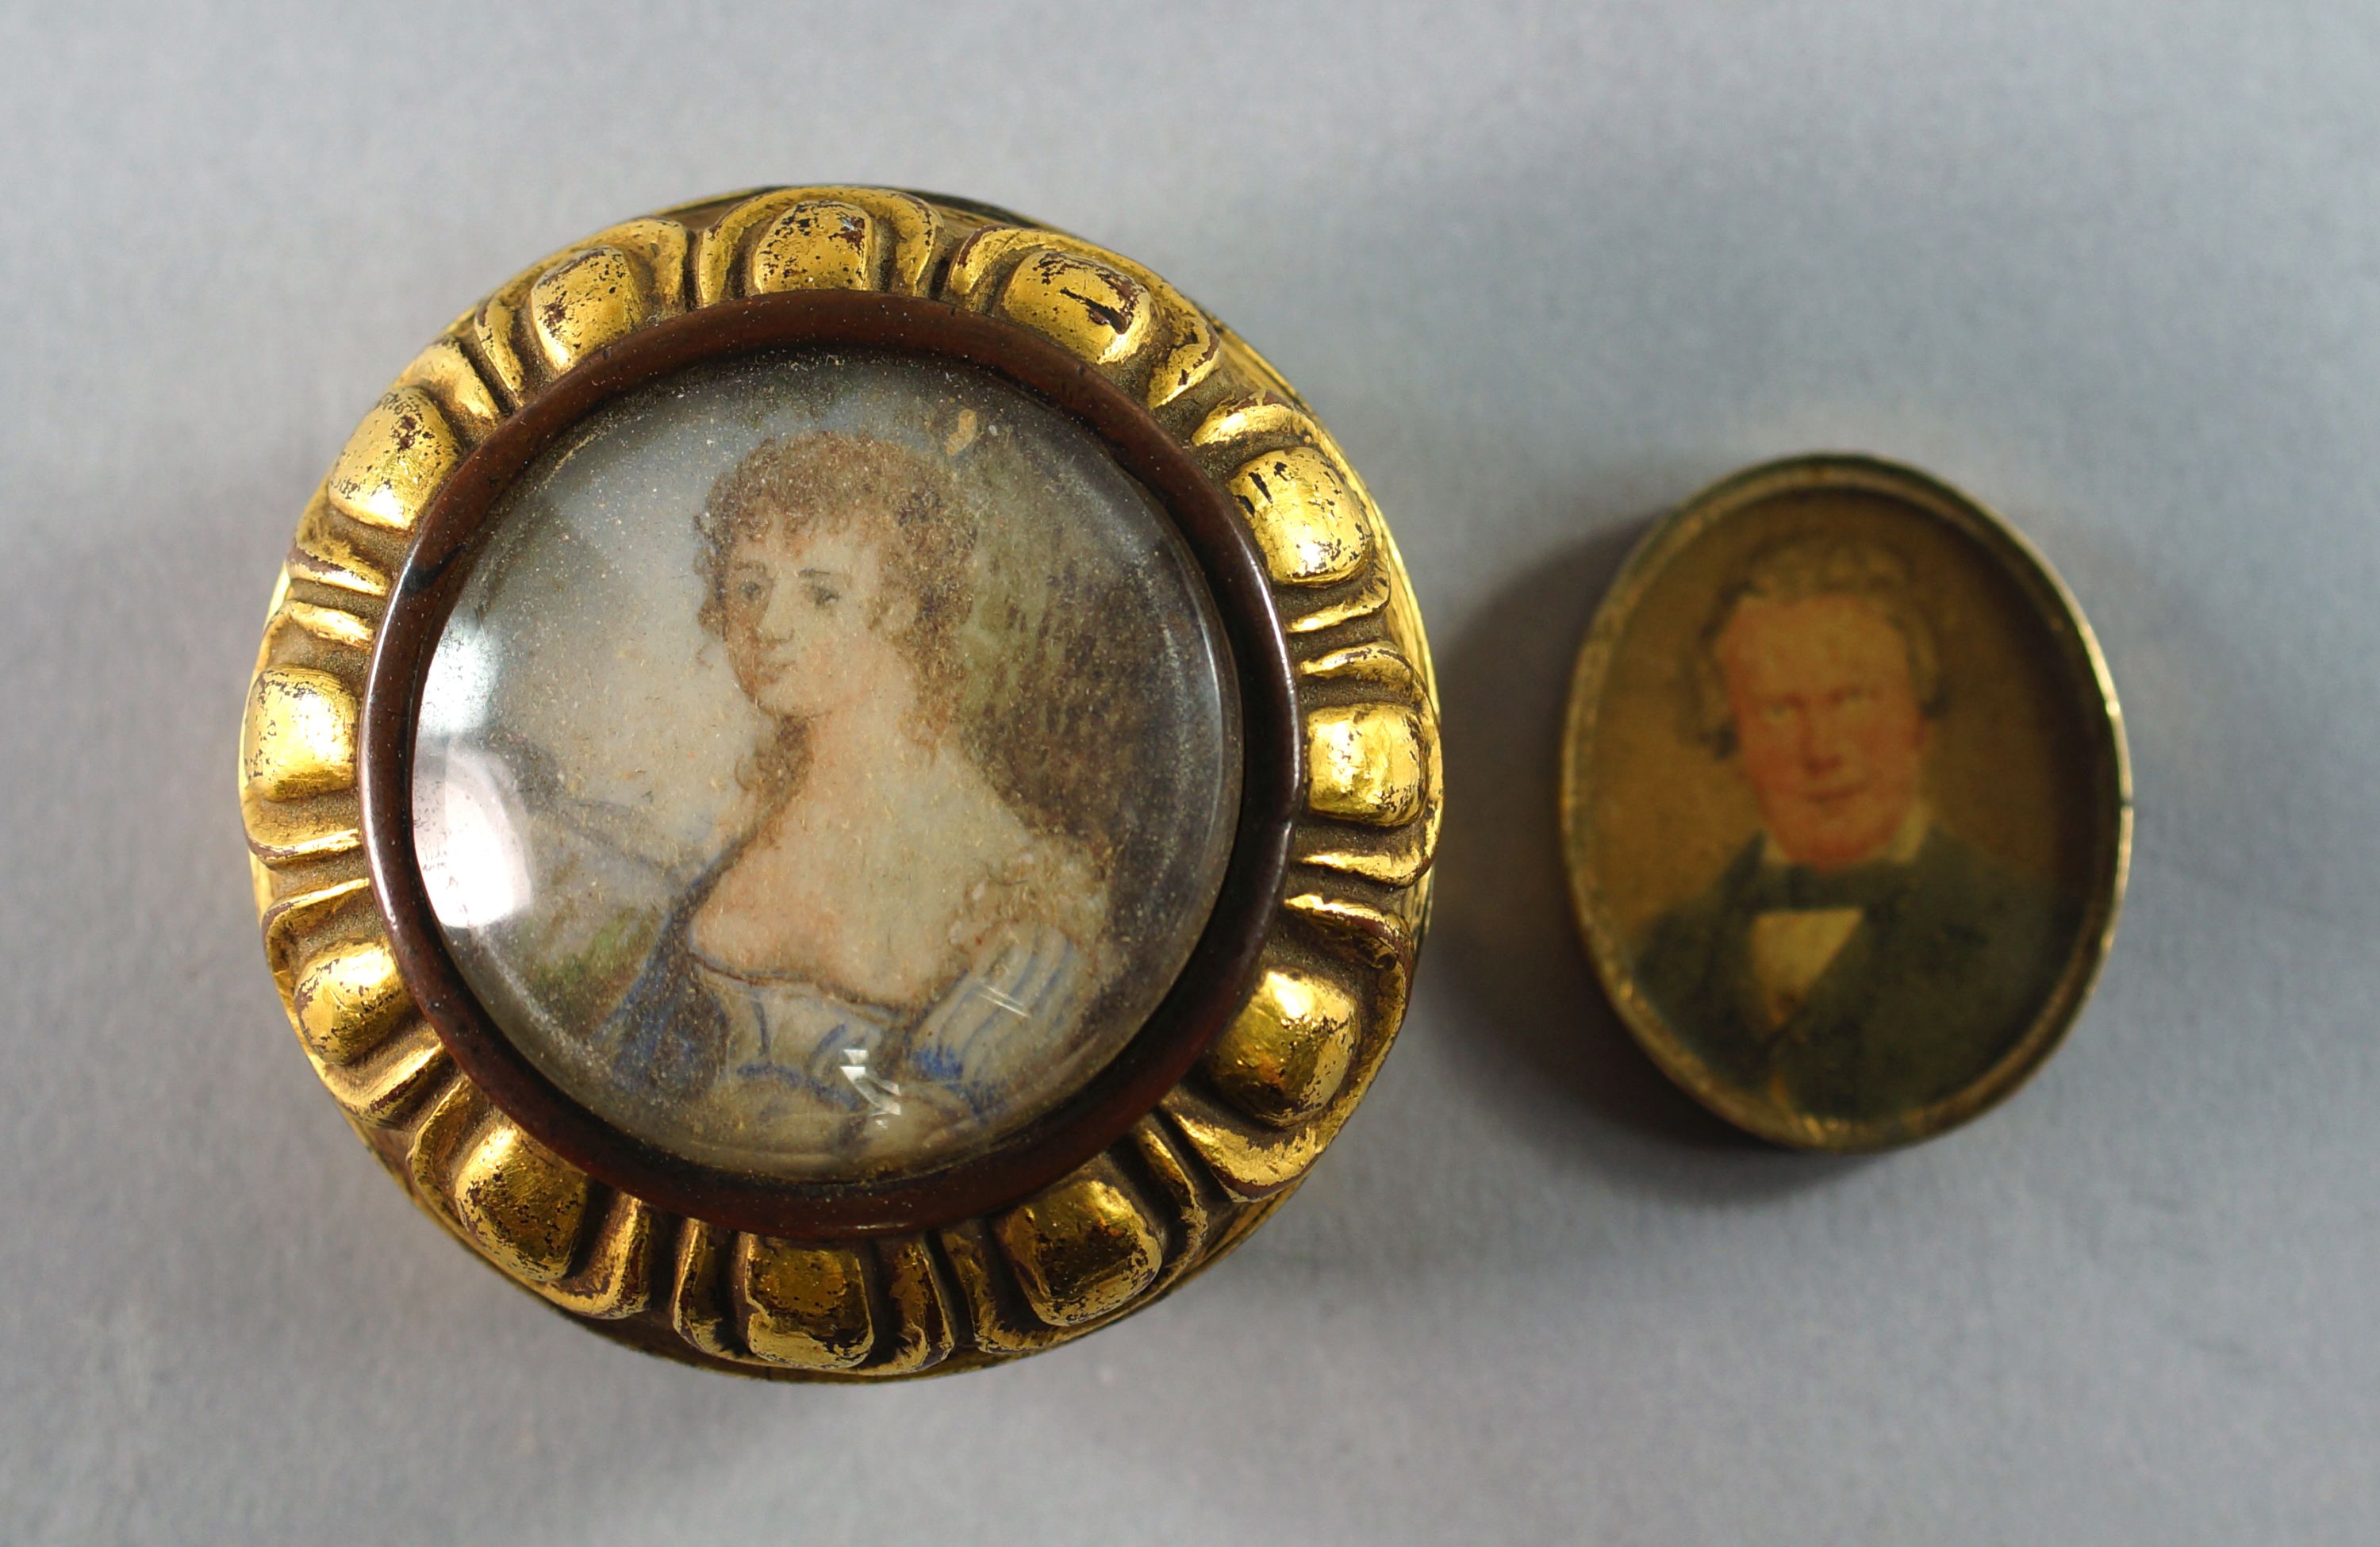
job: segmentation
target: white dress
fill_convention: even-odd
[[[804,1129],[816,1132],[820,1158],[863,1159],[872,1151],[912,1151],[926,1127],[977,1128],[992,1120],[1028,1072],[1062,1054],[1078,1036],[1091,984],[1082,953],[1065,933],[1049,925],[1011,921],[990,932],[972,963],[921,1013],[846,999],[803,979],[742,976],[692,953],[697,981],[722,1011],[726,1031],[725,1055],[717,1078],[700,1099],[712,1124],[776,1136],[779,1143]]]

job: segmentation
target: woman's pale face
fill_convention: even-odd
[[[861,534],[874,524],[859,519],[794,524],[775,518],[748,524],[731,544],[724,578],[724,636],[736,681],[754,704],[776,719],[810,720],[829,715],[856,701],[913,694],[913,673],[893,640],[914,615],[914,603],[886,596],[881,560],[874,543]]]

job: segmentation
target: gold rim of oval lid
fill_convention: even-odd
[[[2081,1013],[2112,945],[2129,866],[2133,806],[2122,718],[2104,658],[2074,597],[2029,541],[1973,498],[1919,470],[1865,455],[1822,453],[1762,464],[1722,480],[1655,525],[1626,560],[1597,612],[1577,661],[1563,752],[1561,823],[1574,912],[1608,999],[1633,1039],[1682,1090],[1736,1127],[1785,1146],[1828,1151],[1872,1151],[1929,1139],[2004,1102],[2052,1056]]]

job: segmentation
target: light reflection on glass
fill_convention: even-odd
[[[419,714],[419,734],[425,738],[451,737],[476,731],[489,720],[496,674],[493,648],[486,631],[458,621],[448,627],[439,642],[427,673]]]
[[[497,758],[475,749],[457,749],[438,757],[436,769],[425,768],[414,783],[416,847],[433,913],[449,928],[482,929],[509,918],[528,905],[532,892],[528,858],[524,849],[525,812],[508,768]]]

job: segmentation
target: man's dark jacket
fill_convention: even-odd
[[[1864,1122],[1890,1118],[1950,1095],[1980,1077],[2012,1046],[2042,1006],[2062,964],[2069,927],[2049,897],[1936,826],[1907,863],[1874,862],[1830,875],[1762,862],[1764,844],[1755,838],[1704,894],[1658,920],[1638,961],[1641,989],[1683,1043],[1721,1078],[1810,1115]],[[1861,906],[1864,918],[1791,1016],[1779,1026],[1764,1011],[1749,953],[1753,920],[1766,910]]]

